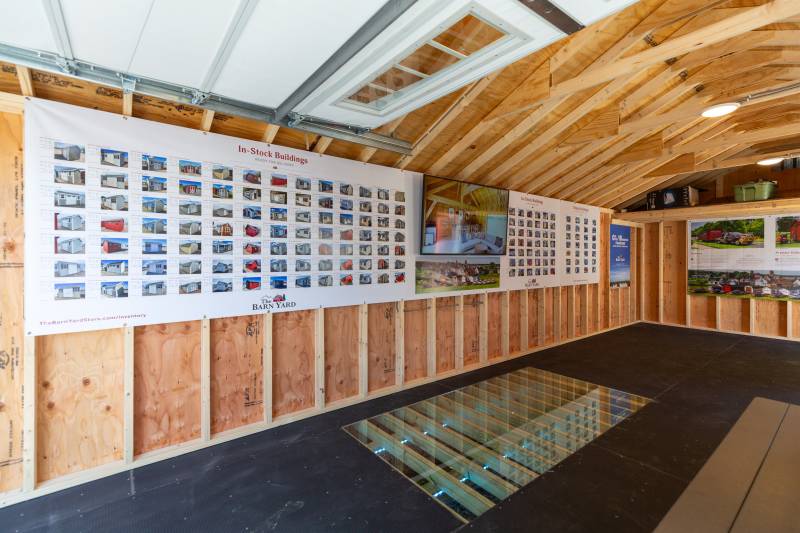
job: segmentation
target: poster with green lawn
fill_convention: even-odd
[[[776,218],[776,225],[775,240],[776,248],[780,249],[793,248],[800,248],[800,216],[784,216]]]
[[[747,219],[719,220],[696,222],[691,222],[691,244],[692,248],[704,247],[708,248],[723,249],[764,248],[764,233],[765,223],[764,218],[749,218]]]
[[[435,260],[429,259],[416,261],[416,294],[443,292],[478,290],[500,288],[500,265],[499,258],[476,258],[470,257],[457,260]]]

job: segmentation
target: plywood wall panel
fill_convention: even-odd
[[[211,366],[210,398],[211,412],[211,433],[217,433],[264,420],[264,384],[263,379],[264,319],[262,315],[253,315],[210,320]]]
[[[479,363],[480,358],[480,308],[481,304],[479,295],[468,295],[464,297],[464,308],[463,312],[464,318],[464,367]]]
[[[502,327],[501,304],[502,295],[498,292],[488,294],[488,355],[489,359],[497,358],[502,356]]]
[[[787,305],[790,305],[792,309],[791,331],[789,336],[793,338],[800,338],[800,303],[795,302],[791,302]]]
[[[663,318],[665,323],[686,325],[687,268],[686,256],[687,250],[686,233],[686,222],[680,221],[663,222],[663,241],[664,245],[663,260]]]
[[[111,329],[98,331],[37,337],[36,343],[37,375],[37,481],[44,481],[122,459],[123,441],[123,329]]]
[[[659,232],[659,223],[650,223],[645,225],[644,235],[645,249],[643,253],[644,261],[642,272],[644,276],[644,304],[643,315],[645,320],[657,322],[659,319],[659,275],[660,271]]]
[[[787,332],[786,307],[786,302],[767,300],[755,299],[750,302],[755,305],[755,329],[754,333],[757,335],[778,336],[786,336]]]
[[[396,311],[394,303],[381,303],[379,304],[369,304],[368,309],[368,390],[371,392],[395,385],[396,376],[395,369],[395,317]]]
[[[358,373],[359,335],[358,323],[359,319],[359,305],[324,309],[325,365],[325,395],[326,403],[338,401],[354,396],[358,393],[358,387],[359,377]]]
[[[545,305],[544,303],[545,313],[545,346],[554,343],[554,328],[555,324],[554,319],[557,315],[554,311],[554,303],[555,299],[553,295],[554,288],[545,288],[544,293]]]
[[[0,112],[0,289],[2,293],[0,300],[0,493],[20,488],[22,481],[22,448],[24,332],[23,327],[23,227],[22,116]]]
[[[538,303],[539,293],[538,289],[532,289],[528,291],[528,303],[527,301],[528,309],[527,336],[528,336],[528,347],[533,347],[538,346],[540,342],[539,335],[539,328],[538,324],[539,320],[539,310]]]
[[[427,308],[431,300],[409,300],[404,303],[405,316],[404,321],[404,349],[405,381],[408,382],[427,377]]]
[[[456,301],[455,297],[444,297],[435,299],[436,309],[436,372],[440,373],[449,371],[455,369],[455,323],[456,315],[455,311]]]
[[[749,310],[752,303],[750,299],[726,298],[720,298],[719,302],[720,308],[720,321],[719,328],[724,331],[748,333],[750,329],[750,315]]]
[[[716,328],[716,297],[690,295],[691,316],[691,325],[695,327],[710,328]]]
[[[598,284],[593,284],[589,286],[587,293],[587,306],[589,318],[587,326],[588,333],[596,333],[599,329],[599,313],[598,300],[599,288]]]
[[[609,291],[609,327],[615,327],[621,324],[620,318],[621,308],[620,310],[619,294],[620,288],[611,288]]]
[[[313,407],[315,403],[315,309],[273,314],[273,345],[272,394],[273,416],[277,417]]]
[[[618,325],[624,325],[630,323],[631,305],[630,297],[631,291],[630,287],[622,287],[618,289],[619,293],[619,314]]]
[[[509,343],[508,347],[509,353],[515,353],[521,351],[520,324],[520,307],[521,297],[524,297],[524,291],[510,291],[508,296],[509,300],[508,312],[509,330]]]
[[[200,436],[200,363],[201,321],[183,322],[135,327],[134,337],[134,453],[139,454],[192,440]]]

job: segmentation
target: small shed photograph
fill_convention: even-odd
[[[800,533],[800,0],[80,0],[5,0],[0,24],[0,532],[297,532]]]

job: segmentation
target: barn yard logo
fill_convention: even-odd
[[[10,357],[8,353],[4,350],[0,350],[0,370],[3,370],[9,365],[10,361]]]
[[[285,294],[279,294],[274,296],[264,296],[261,298],[259,303],[252,304],[252,311],[266,311],[292,308],[296,307],[296,302],[288,301]]]

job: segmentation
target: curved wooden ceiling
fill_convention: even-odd
[[[800,2],[796,0],[643,0],[629,8],[376,130],[412,142],[413,154],[407,156],[224,115],[141,95],[128,99],[128,109],[134,116],[326,153],[354,159],[618,209],[636,205],[650,190],[677,185],[706,183],[728,169],[752,164],[769,154],[800,153]],[[0,92],[28,94],[119,113],[122,91],[74,79],[0,63]],[[712,103],[742,99],[742,108],[729,116],[712,119],[700,118],[700,111]]]

